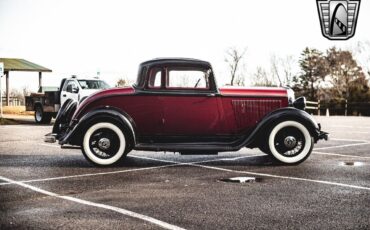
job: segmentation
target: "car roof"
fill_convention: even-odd
[[[211,66],[211,64],[209,62],[197,59],[189,58],[154,58],[156,59],[149,60],[144,62],[140,64],[140,66],[155,65],[160,64],[158,65],[169,64],[193,64],[198,65]]]

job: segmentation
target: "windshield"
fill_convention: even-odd
[[[78,80],[79,83],[82,89],[107,89],[111,87],[104,81],[100,80]]]

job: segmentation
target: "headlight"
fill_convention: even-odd
[[[295,100],[295,96],[294,91],[290,88],[288,88],[287,91],[288,101],[290,106],[292,106]]]
[[[302,97],[298,98],[295,102],[294,100],[293,106],[298,109],[303,110],[305,110],[306,104],[306,99],[305,97]]]

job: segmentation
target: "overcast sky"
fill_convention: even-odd
[[[271,53],[280,56],[293,55],[297,58],[305,46],[309,46],[323,50],[335,45],[343,48],[352,47],[359,41],[364,42],[370,40],[370,1],[362,1],[357,29],[355,37],[347,41],[334,42],[322,37],[315,0],[264,0],[260,1],[238,0],[146,0],[124,1],[103,0],[99,1],[87,0],[0,0],[0,57],[23,58],[52,69],[53,73],[44,73],[44,85],[58,85],[61,78],[76,74],[80,76],[95,76],[97,71],[101,71],[101,77],[113,85],[120,76],[135,79],[138,65],[146,60],[158,57],[186,57],[203,59],[211,62],[221,83],[228,81],[224,59],[226,49],[232,46],[247,47],[246,60],[248,74],[252,74],[258,65],[268,69]],[[37,73],[29,73],[11,72],[11,88],[20,88],[27,85],[34,91],[37,87]]]

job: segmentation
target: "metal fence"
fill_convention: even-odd
[[[24,98],[22,99],[21,99],[17,97],[9,97],[9,106],[24,106],[25,104]],[[2,100],[2,105],[5,106],[6,106],[6,97],[3,97]]]
[[[307,101],[306,111],[312,114],[317,115],[326,115],[349,116],[370,116],[370,102],[349,102],[346,100],[342,100],[344,101],[334,101],[330,102],[320,101]]]
[[[320,101],[317,102],[313,101],[306,101],[306,110],[313,111],[317,111],[318,113],[319,116],[320,114]]]

